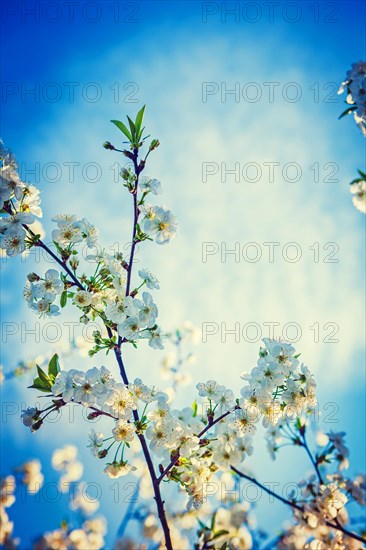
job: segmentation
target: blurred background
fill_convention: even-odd
[[[169,331],[189,319],[198,328],[197,361],[191,368],[192,386],[180,390],[176,398],[178,406],[190,405],[196,394],[195,383],[212,378],[236,390],[241,386],[240,374],[255,365],[261,338],[272,335],[293,340],[301,357],[317,377],[319,401],[319,430],[346,431],[351,453],[351,472],[365,470],[365,361],[364,333],[365,217],[353,207],[348,185],[364,162],[364,140],[352,117],[336,120],[346,107],[337,90],[351,64],[364,58],[364,2],[248,2],[148,1],[12,2],[5,0],[2,7],[2,139],[16,154],[21,176],[41,188],[46,243],[51,241],[52,215],[69,212],[87,218],[100,229],[100,243],[106,247],[128,249],[132,221],[130,198],[117,177],[123,158],[101,147],[105,139],[121,147],[121,135],[109,120],[134,115],[145,103],[147,132],[161,141],[161,146],[150,158],[146,173],[161,180],[165,194],[157,200],[170,208],[178,218],[178,237],[166,247],[147,242],[138,248],[136,268],[147,267],[159,278],[161,290],[155,293],[161,327]],[[2,476],[19,463],[38,456],[49,481],[58,479],[49,462],[54,449],[66,443],[76,444],[85,466],[83,480],[100,484],[102,494],[100,511],[108,520],[107,548],[111,549],[126,503],[112,504],[111,481],[102,474],[102,464],[91,457],[86,447],[89,424],[77,413],[71,424],[66,417],[32,435],[20,422],[20,409],[32,405],[37,397],[28,389],[29,376],[2,383]],[[91,359],[64,353],[70,340],[70,323],[79,321],[77,310],[57,319],[59,330],[34,316],[23,299],[22,290],[28,271],[41,272],[53,266],[32,251],[26,259],[2,260],[2,362],[5,375],[20,361],[59,352],[65,368],[88,368],[105,364],[115,371],[113,359],[100,354]],[[9,511],[22,547],[26,548],[40,531],[39,516],[45,529],[54,529],[67,513],[66,495],[52,503],[43,496],[25,496]],[[275,463],[271,462],[260,434],[255,439],[255,452],[247,464],[264,481],[298,481],[310,467],[300,450],[286,448]],[[129,377],[141,376],[147,384],[162,384],[159,366],[165,354],[143,345],[125,352]],[[257,504],[267,528],[275,530],[288,514],[287,510],[264,499]],[[84,334],[79,325],[74,336]]]

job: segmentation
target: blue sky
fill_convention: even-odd
[[[97,13],[83,1],[76,6],[74,23],[62,2],[58,12],[40,12],[38,23],[15,2],[4,2],[2,64],[2,138],[15,152],[29,179],[41,188],[45,216],[42,222],[49,236],[52,229],[51,214],[69,211],[88,218],[100,228],[102,244],[127,243],[130,233],[130,205],[114,178],[113,164],[120,159],[100,146],[107,139],[116,144],[120,136],[108,120],[133,113],[147,103],[146,125],[162,144],[150,163],[148,173],[161,179],[164,190],[162,201],[178,216],[179,236],[168,247],[147,246],[139,252],[138,261],[158,275],[162,287],[157,297],[161,324],[168,329],[190,318],[200,329],[205,322],[218,327],[218,332],[197,347],[198,361],[191,371],[194,383],[212,377],[232,387],[238,387],[239,373],[255,364],[259,342],[242,337],[242,328],[255,323],[266,337],[266,323],[278,323],[276,336],[282,336],[286,323],[295,323],[302,331],[296,346],[317,377],[321,407],[326,417],[325,403],[335,403],[337,424],[329,428],[347,430],[355,471],[364,469],[364,356],[364,217],[352,207],[347,184],[364,162],[364,139],[351,118],[337,120],[345,105],[335,91],[351,64],[365,57],[363,21],[365,8],[363,2],[296,2],[296,13],[287,2],[279,3],[271,23],[265,3],[256,3],[258,22],[248,22],[257,15],[247,9],[248,2],[238,2],[240,14],[225,17],[225,3],[177,2],[117,2],[119,14],[108,0],[97,4]],[[67,434],[67,423],[55,434],[50,428],[31,437],[14,415],[3,428],[4,470],[27,457],[41,456],[47,464],[54,445],[76,441],[87,464],[85,476],[104,483],[99,465],[89,459],[85,448],[87,425],[78,424]],[[25,321],[30,329],[38,320],[29,313],[20,293],[27,273],[39,266],[31,255],[29,265],[18,260],[2,263],[3,301],[3,323]],[[271,467],[274,479],[302,476],[307,465],[292,456],[273,466],[264,454],[262,442],[257,437],[256,471],[259,478]],[[17,360],[51,352],[30,336],[22,344],[20,331],[5,346],[2,359],[6,370]],[[158,375],[159,353],[142,349],[128,352],[127,363],[152,384]],[[32,396],[17,382],[3,386],[4,400],[30,401]],[[223,343],[221,322],[229,329],[239,322],[241,333],[238,343],[230,336]],[[293,241],[302,254],[298,262],[285,261],[282,254]],[[262,258],[253,264],[244,255],[248,242],[260,247]],[[37,532],[29,519],[15,530],[26,541]],[[222,262],[220,252],[235,247],[238,242],[241,255],[237,263],[232,255]],[[118,513],[104,502],[101,509],[114,526]],[[286,512],[280,507],[271,510],[271,525],[276,526]],[[97,163],[101,181],[91,183],[93,172],[84,172],[89,163]],[[224,180],[223,165],[229,170],[239,163],[240,181],[229,175]],[[218,252],[202,261],[204,243],[211,243]],[[300,166],[301,176],[296,182],[292,172],[282,172],[291,163]],[[268,260],[267,242],[278,243],[273,263]],[[274,182],[268,181],[268,163],[277,163]],[[249,163],[259,166],[263,174],[256,183]],[[177,398],[182,407],[193,395],[185,390]],[[24,515],[21,505],[11,510],[15,521]],[[218,172],[204,179],[202,174],[209,164]],[[68,163],[75,163],[75,181],[70,182]],[[47,518],[48,528],[55,526],[53,514]],[[224,93],[237,87],[239,97]],[[24,92],[33,88],[39,91],[39,97]],[[326,341],[335,329],[337,342]],[[37,510],[46,511],[46,503],[39,502]],[[14,446],[15,454],[7,453],[7,444]],[[313,336],[318,322],[319,342]],[[156,370],[144,367],[153,360]],[[203,100],[202,91],[214,91]],[[273,102],[268,91],[272,84],[274,92]],[[262,94],[255,103],[251,93]],[[69,90],[74,89],[74,100],[70,101]],[[328,262],[330,252],[338,262]],[[319,261],[315,261],[315,249],[319,251]],[[292,101],[296,91],[300,100]],[[53,102],[53,93],[61,95]]]

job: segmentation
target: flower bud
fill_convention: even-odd
[[[151,151],[155,149],[160,145],[160,141],[157,139],[153,139],[151,143],[149,149]]]
[[[70,259],[70,265],[74,271],[76,270],[79,264],[79,260],[76,258],[74,257]]]
[[[120,172],[120,176],[125,180],[128,180],[130,175],[129,171],[125,168],[122,168]]]
[[[108,141],[107,141],[103,143],[103,147],[108,150],[115,150],[115,147]]]
[[[98,452],[98,458],[100,458],[101,459],[106,457],[108,452],[107,449],[104,449]]]
[[[40,278],[36,273],[32,272],[33,273],[29,273],[27,276],[28,281],[32,283],[40,280]]]
[[[88,420],[92,420],[100,416],[101,413],[98,411],[94,411],[96,412],[92,412],[88,414],[87,419]]]
[[[84,315],[80,317],[80,323],[84,324],[88,324],[88,323],[90,320],[88,316],[86,315]]]
[[[92,335],[96,344],[100,344],[102,341],[101,335],[100,331],[96,330],[97,331],[93,331]]]
[[[43,423],[43,419],[41,418],[40,418],[30,426],[31,432],[35,432],[36,431],[41,427]]]

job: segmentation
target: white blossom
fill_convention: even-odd
[[[90,292],[82,290],[78,290],[75,294],[73,298],[73,302],[80,308],[87,307],[92,303],[92,295]]]
[[[158,315],[158,311],[157,307],[154,303],[151,295],[147,292],[143,292],[142,297],[143,301],[137,300],[139,299],[134,300],[135,305],[138,310],[138,316],[140,321],[142,325],[149,327],[155,326],[156,319]]]
[[[132,411],[137,408],[135,400],[133,396],[126,386],[119,384],[115,384],[115,387],[111,390],[109,394],[105,400],[105,405],[106,409],[112,413],[115,417],[125,419],[129,419],[132,415]]]
[[[136,429],[134,424],[130,423],[123,419],[119,419],[116,424],[112,431],[114,437],[116,441],[125,441],[130,442],[133,440]]]
[[[88,446],[93,456],[98,456],[98,454],[103,444],[103,435],[101,432],[97,432],[93,429],[91,429],[89,433],[89,441],[90,441]]]
[[[146,285],[150,290],[159,289],[160,289],[159,281],[157,279],[151,272],[146,269],[141,269],[138,271],[138,275],[145,281]]]
[[[225,389],[225,387],[212,380],[210,380],[205,383],[199,383],[195,386],[198,390],[201,397],[206,397],[217,403],[219,402]]]
[[[129,317],[122,323],[118,325],[118,333],[122,338],[126,338],[126,340],[134,340],[139,338],[139,334],[141,330],[141,325],[138,317],[134,316],[133,317]]]
[[[365,214],[366,214],[366,180],[362,180],[351,184],[350,189],[351,194],[352,192],[352,201],[356,209]]]
[[[155,239],[158,244],[166,244],[175,236],[177,229],[177,224],[175,218],[170,210],[167,209],[163,206],[160,207],[156,206],[148,206],[145,210],[145,216],[143,219],[143,228],[145,232],[155,235]]]
[[[144,193],[148,193],[150,192],[155,195],[159,195],[162,191],[161,187],[161,183],[158,179],[152,178],[148,176],[141,176],[139,180],[139,186],[140,190]]]
[[[111,478],[117,478],[125,476],[132,472],[136,470],[136,467],[133,466],[126,462],[120,461],[122,462],[114,462],[109,464],[104,468],[104,472]]]

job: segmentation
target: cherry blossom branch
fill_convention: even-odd
[[[145,437],[141,434],[137,434],[139,438],[152,482],[153,486],[154,494],[154,498],[156,502],[157,510],[160,521],[164,534],[165,542],[167,550],[173,550],[170,534],[170,530],[166,516],[164,505],[161,494],[159,484],[158,485],[154,466],[147,445]],[[136,416],[138,417],[137,411],[133,411]]]
[[[153,488],[158,514],[164,534],[167,550],[173,550],[170,534],[170,531],[166,516],[163,499],[162,498],[153,463],[146,441],[145,436],[141,433],[137,433],[152,482]],[[120,344],[114,347],[115,356],[120,369],[121,376],[125,384],[128,385],[129,383],[126,371],[124,365],[121,353]],[[133,409],[133,414],[135,423],[139,424],[140,419],[137,411]]]
[[[305,425],[301,430],[300,428],[300,433],[302,440],[302,445],[305,449],[310,460],[313,466],[317,476],[320,484],[323,485],[324,481],[319,468],[316,460],[313,456],[308,446],[305,434]],[[334,521],[338,527],[342,527],[340,523],[338,518],[336,517]]]
[[[158,515],[164,533],[165,543],[168,550],[173,550],[170,534],[170,531],[166,516],[164,505],[156,475],[154,466],[145,437],[142,433],[137,433],[152,482]],[[143,168],[144,163],[140,169],[138,162],[138,149],[134,147],[133,154],[133,161],[136,178],[133,193],[133,202],[134,214],[132,238],[130,257],[127,272],[126,296],[130,295],[130,289],[132,272],[135,249],[137,243],[136,238],[139,213],[137,198],[139,175]],[[121,350],[123,340],[119,335],[117,344],[114,348],[114,352],[123,382],[127,385],[129,384],[127,373],[123,362]],[[140,419],[137,410],[133,410],[134,419],[136,424],[140,423]],[[108,336],[111,337],[112,333],[111,329],[107,327]]]
[[[167,550],[173,550],[170,534],[170,531],[166,516],[164,505],[151,456],[144,435],[138,434],[144,456],[147,464],[153,487],[158,514],[164,534],[165,542]],[[138,166],[138,149],[134,149],[133,160],[136,177],[135,186],[133,191],[134,217],[132,241],[126,288],[126,296],[129,295],[132,271],[133,262],[136,244],[137,225],[139,213],[137,202],[137,197],[139,173],[144,168]],[[52,252],[52,250],[44,243],[40,239],[36,241],[35,245],[44,249],[62,268],[69,276],[77,287],[82,290],[85,290],[78,278],[74,275],[65,262]],[[118,343],[114,348],[114,353],[124,385],[128,386],[129,382],[124,364],[122,359],[121,346],[123,341],[121,337],[118,337]],[[133,415],[136,423],[141,422],[138,413],[135,409]],[[113,335],[111,328],[105,325],[110,339]],[[28,226],[25,227],[33,237],[34,233],[30,230]]]
[[[48,247],[47,245],[40,240],[36,242],[36,246],[39,246],[45,250],[53,259],[57,260],[59,264],[66,272],[70,277],[75,285],[81,290],[86,290],[80,282],[68,267],[66,263],[59,259],[57,257]]]
[[[89,408],[95,412],[95,413],[99,413],[96,415],[101,416],[99,415],[107,416],[115,420],[118,420],[118,418],[113,416],[113,415],[107,412],[101,410],[93,406],[89,406],[88,408]]]
[[[133,154],[133,160],[134,168],[136,176],[135,184],[133,192],[134,221],[133,226],[132,239],[130,257],[129,261],[127,278],[126,289],[126,296],[128,296],[130,292],[130,288],[132,271],[135,249],[137,242],[136,243],[137,222],[138,224],[139,211],[137,201],[137,196],[139,179],[139,175],[143,168],[138,167],[138,149],[134,149]]]
[[[303,507],[298,505],[294,502],[287,499],[276,493],[258,481],[254,478],[247,475],[240,471],[235,467],[231,465],[231,470],[235,472],[239,477],[246,479],[254,484],[264,491],[278,500],[291,507],[303,513],[305,511]],[[366,542],[366,539],[360,536],[355,533],[351,532],[344,528],[339,524],[335,524],[327,520],[325,522],[327,526],[339,531],[340,531],[349,537],[364,543]]]
[[[35,243],[35,245],[44,249],[62,268],[69,276],[72,280],[75,285],[81,290],[86,290],[77,278],[69,268],[66,263],[55,254],[53,252],[40,238]],[[34,237],[35,235],[31,229],[25,224],[23,224],[24,228]]]

